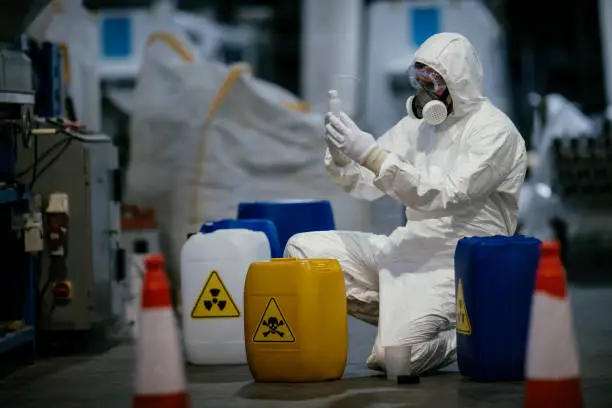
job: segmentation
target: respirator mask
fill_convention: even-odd
[[[416,93],[407,99],[406,104],[406,108],[408,115],[414,118],[422,119],[427,123],[434,126],[443,123],[451,112],[450,98],[450,94],[443,78],[434,70],[423,64],[415,63],[408,71],[411,83],[416,89]]]

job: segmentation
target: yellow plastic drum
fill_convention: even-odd
[[[252,263],[247,274],[244,295],[244,309],[245,341],[248,363],[255,381],[280,382],[311,382],[338,379],[342,377],[347,359],[348,339],[346,294],[343,274],[337,260],[327,259],[304,259],[282,258],[269,261]]]

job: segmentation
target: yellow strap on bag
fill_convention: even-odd
[[[302,101],[298,101],[300,102],[287,102],[283,104],[284,107],[289,110],[304,113],[309,113],[311,109],[309,103]]]
[[[166,32],[159,31],[153,33],[148,37],[146,46],[148,47],[157,42],[160,41],[166,44],[182,57],[185,62],[189,63],[193,63],[194,59],[193,54],[184,47],[183,46],[178,39],[171,34]]]
[[[63,43],[58,46],[60,52],[62,56],[62,60],[63,76],[66,82],[66,83],[70,83],[71,79],[70,55],[68,45],[64,43]]]
[[[203,124],[201,136],[197,150],[197,173],[196,177],[197,183],[194,189],[194,205],[192,211],[192,218],[190,224],[196,226],[203,221],[199,217],[201,203],[198,188],[202,183],[206,145],[207,134],[218,110],[227,96],[232,87],[241,76],[245,73],[250,73],[251,69],[250,65],[245,63],[240,63],[232,67],[217,92],[208,110]]]
[[[197,183],[194,189],[194,196],[191,220],[190,224],[198,227],[203,220],[200,219],[200,211],[201,207],[200,196],[198,189],[202,182],[206,149],[206,141],[208,132],[218,110],[227,96],[232,87],[243,74],[252,72],[250,65],[246,63],[239,63],[232,67],[212,100],[204,121],[197,149],[197,165],[196,169],[197,173],[196,177]],[[165,32],[155,32],[148,37],[147,46],[149,46],[157,41],[162,41],[168,45],[188,63],[192,63],[194,59],[192,54],[182,46],[180,42],[172,34]],[[311,109],[307,103],[295,103],[293,104],[286,104],[285,108],[296,111],[303,112],[307,112]]]
[[[225,99],[231,88],[244,72],[251,72],[251,67],[247,64],[236,64],[230,71],[219,88],[208,110],[202,127],[202,131],[197,150],[197,171],[196,180],[198,180],[196,185],[200,185],[202,181],[207,133],[218,110]],[[193,63],[194,59],[193,55],[183,47],[179,40],[171,34],[166,32],[155,32],[148,37],[147,42],[147,47],[158,41],[162,41],[168,45],[188,63]],[[200,222],[199,216],[200,212],[200,197],[198,193],[198,189],[194,187],[194,196],[191,225],[196,224]]]
[[[207,134],[218,110],[227,96],[232,87],[243,74],[252,72],[250,65],[246,63],[241,63],[233,66],[218,90],[208,110],[202,129],[202,134],[199,140],[197,163],[197,186],[201,185],[203,176],[206,142]],[[200,219],[200,209],[202,204],[200,201],[200,196],[196,187],[194,190],[194,205],[190,224],[198,228],[204,220]],[[310,108],[309,104],[302,102],[283,104],[286,109],[302,112],[309,112]]]

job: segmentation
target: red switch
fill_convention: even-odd
[[[55,300],[57,301],[66,302],[72,300],[71,281],[60,281],[54,283],[52,291]]]

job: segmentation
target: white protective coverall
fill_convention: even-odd
[[[482,95],[482,66],[473,47],[466,38],[458,34],[442,33],[431,37],[416,51],[415,60],[433,68],[444,77],[453,101],[453,111],[442,124],[434,127],[421,120],[406,117],[377,140],[379,146],[389,152],[381,166],[378,175],[352,161],[343,167],[335,164],[328,149],[324,158],[329,177],[354,197],[371,201],[388,194],[406,206],[407,225],[398,228],[389,236],[347,231],[308,232],[294,235],[285,248],[285,257],[338,259],[345,275],[349,314],[378,326],[378,336],[367,364],[370,369],[385,370],[384,346],[405,344],[412,346],[412,369],[417,374],[437,369],[456,361],[456,316],[454,270],[454,253],[457,241],[466,236],[512,235],[516,228],[518,208],[518,194],[526,173],[526,153],[523,139],[509,118]]]

